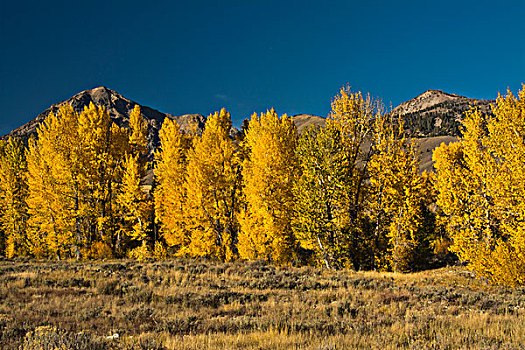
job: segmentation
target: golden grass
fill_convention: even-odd
[[[525,295],[522,289],[514,290],[486,285],[460,266],[410,274],[340,271],[336,272],[313,268],[277,268],[262,262],[218,263],[182,259],[156,262],[111,261],[107,262],[40,262],[0,261],[0,349],[30,349],[59,343],[63,348],[122,349],[324,349],[373,348],[386,349],[409,348],[416,349],[525,348]]]

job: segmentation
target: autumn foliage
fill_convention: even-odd
[[[405,131],[403,120],[385,112],[380,102],[344,87],[332,102],[332,110],[324,127],[311,127],[298,134],[292,117],[278,115],[273,109],[247,120],[241,139],[230,137],[231,115],[224,109],[209,115],[203,133],[185,134],[172,119],[165,119],[159,134],[160,146],[154,154],[148,154],[147,134],[148,126],[137,105],[130,114],[128,128],[115,125],[104,108],[91,105],[79,113],[66,104],[50,115],[26,147],[20,141],[12,139],[0,143],[0,252],[7,257],[31,255],[43,259],[130,257],[139,259],[170,256],[204,257],[221,261],[263,259],[279,265],[296,264],[320,265],[330,269],[350,268],[357,270],[370,269],[402,272],[434,266],[437,251],[450,241],[452,250],[479,275],[494,283],[519,286],[525,282],[525,230],[522,223],[525,217],[525,203],[521,195],[525,190],[525,142],[525,92],[498,98],[491,116],[474,109],[465,116],[463,135],[458,142],[439,147],[434,154],[436,174],[420,173],[415,146]],[[151,187],[142,181],[148,171],[153,171],[154,181]]]
[[[525,85],[516,97],[509,91],[506,96],[499,96],[492,110],[494,116],[486,115],[475,109],[468,113],[463,122],[463,135],[457,143],[441,146],[434,153],[436,172],[437,203],[443,212],[442,218],[446,225],[453,242],[451,249],[463,260],[468,262],[471,269],[490,282],[513,286],[525,284],[525,227],[523,223],[525,216],[525,201],[523,197],[525,190]]]
[[[425,205],[424,176],[419,174],[418,163],[412,144],[404,135],[401,122],[385,115],[379,102],[344,89],[333,100],[331,113],[325,128],[309,129],[301,137],[297,150],[302,174],[295,186],[296,212],[294,218],[296,235],[303,247],[314,250],[314,261],[329,268],[378,269],[390,269],[396,271],[408,271],[423,258],[416,253],[428,242],[419,233],[422,220],[422,210]]]
[[[293,257],[295,241],[291,223],[295,203],[292,189],[298,174],[298,169],[295,151],[297,136],[295,126],[291,118],[284,114],[280,119],[273,109],[259,116],[255,114],[251,117],[250,124],[243,142],[247,155],[243,162],[242,173],[243,195],[243,202],[240,215],[240,231],[238,239],[239,257],[245,259],[264,259],[282,264],[291,261]]]

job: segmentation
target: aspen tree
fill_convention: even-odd
[[[147,137],[148,127],[147,123],[142,114],[139,105],[136,105],[130,114],[129,121],[129,144],[131,148],[131,153],[139,158],[137,158],[141,172],[141,177],[144,177],[146,173],[148,161],[148,152]]]
[[[0,220],[1,229],[5,235],[4,241],[1,245],[5,250],[6,256],[10,258],[14,256],[18,256],[27,254],[27,240],[26,236],[27,218],[27,211],[26,198],[28,192],[26,178],[27,165],[22,142],[18,139],[9,138],[8,142],[2,142],[0,156],[0,205],[2,209]]]
[[[459,142],[448,145],[442,145],[434,151],[433,157],[437,174],[436,187],[439,194],[437,202],[445,215],[448,229],[453,241],[451,249],[461,259],[469,262],[469,266],[478,273],[486,276],[490,275],[492,258],[490,258],[497,226],[497,214],[493,209],[489,185],[491,174],[495,169],[489,170],[491,161],[485,148],[486,143],[483,116],[478,111],[471,113],[464,119],[465,131]]]
[[[91,235],[90,242],[100,241],[114,252],[118,245],[118,239],[114,212],[117,210],[115,203],[123,172],[123,162],[125,158],[125,154],[130,152],[128,131],[115,125],[111,120],[105,108],[96,106],[92,103],[80,113],[78,121],[78,130],[83,157],[81,158],[83,182],[86,186],[86,197],[87,203],[84,215]]]
[[[487,128],[489,136],[486,143],[491,155],[491,165],[487,172],[489,191],[485,197],[492,205],[491,211],[498,217],[499,227],[495,225],[490,226],[494,236],[493,261],[491,265],[491,278],[494,282],[509,285],[525,285],[525,227],[524,223],[525,215],[525,200],[523,196],[525,192],[525,134],[525,86],[524,84],[516,97],[509,91],[506,96],[499,96],[492,110],[496,118],[489,118]]]
[[[382,113],[382,106],[368,97],[342,89],[339,95],[334,98],[330,116],[324,129],[309,129],[301,136],[297,152],[301,167],[301,176],[294,189],[297,201],[295,208],[294,225],[296,235],[303,247],[314,251],[317,262],[331,268],[351,267],[355,269],[370,268],[391,268],[397,271],[409,270],[428,242],[422,221],[428,220],[427,200],[423,200],[423,193],[428,193],[428,183],[418,172],[418,165],[413,146],[405,137],[401,124],[396,127],[394,122]]]
[[[187,228],[186,222],[187,220],[185,204],[186,204],[186,188],[185,184],[187,159],[186,158],[188,147],[188,140],[181,132],[179,125],[173,120],[166,118],[159,133],[160,143],[160,148],[155,153],[156,167],[154,172],[157,185],[154,192],[155,196],[155,219],[160,226],[160,230],[161,234],[168,246],[174,247],[178,254],[184,255],[189,253],[190,233]]]
[[[133,153],[143,156],[147,153],[147,131],[148,127],[146,122],[141,112],[139,104],[135,106],[131,113],[130,112],[129,121],[130,135],[129,142],[133,149]]]
[[[127,131],[112,124],[105,110],[92,104],[79,114],[68,105],[61,106],[56,115],[52,114],[47,117],[45,124],[38,129],[38,140],[30,142],[28,152],[28,173],[29,197],[27,201],[30,214],[28,235],[32,254],[62,257],[75,256],[80,257],[81,250],[85,256],[90,254],[89,249],[96,242],[103,241],[108,249],[115,245],[113,214],[116,190],[120,183],[122,175],[122,163],[125,153],[130,151]],[[45,241],[45,250],[41,247]]]
[[[142,245],[136,252],[135,257],[139,259],[146,258],[149,252],[148,243],[148,236],[150,219],[152,211],[152,206],[147,194],[141,189],[141,171],[138,159],[138,155],[125,155],[124,170],[122,184],[117,195],[117,203],[120,209],[122,218],[124,222],[119,231],[124,235],[135,241],[139,241]]]
[[[88,108],[86,106],[79,116],[79,125],[78,127],[81,145],[83,152],[82,165],[85,170],[83,174],[83,180],[87,187],[86,192],[88,204],[86,208],[85,217],[89,226],[89,230],[91,234],[90,241],[100,241],[111,248],[110,223],[109,211],[110,195],[108,192],[110,184],[109,177],[112,170],[109,166],[108,162],[109,158],[110,125],[110,118],[106,111],[103,107],[98,107],[91,103]]]
[[[345,266],[352,267],[356,270],[375,267],[373,238],[369,228],[370,224],[367,216],[366,199],[369,190],[368,179],[368,166],[373,150],[373,144],[374,120],[382,114],[382,108],[379,102],[374,100],[369,96],[364,97],[360,92],[352,92],[347,88],[343,88],[337,96],[332,100],[332,110],[327,121],[327,127],[334,127],[340,134],[343,150],[343,156],[341,160],[341,165],[345,170],[344,187],[342,191],[345,197],[341,197],[341,205],[347,209],[340,213],[340,227],[344,229],[345,255]]]
[[[375,223],[374,233],[376,250],[376,258],[379,267],[390,268],[396,272],[406,272],[413,268],[418,247],[424,243],[419,233],[422,229],[424,217],[423,209],[426,204],[425,181],[419,173],[419,163],[416,156],[413,143],[406,139],[402,120],[398,120],[398,126],[390,119],[384,116],[380,116],[375,120],[374,145],[374,153],[371,158],[369,166],[370,180],[370,190],[368,200],[371,211],[371,221]]]
[[[53,216],[49,210],[50,196],[46,190],[50,184],[48,172],[43,161],[40,156],[39,148],[34,138],[30,138],[26,155],[28,171],[27,175],[28,193],[28,197],[26,202],[28,207],[28,219],[27,242],[30,254],[40,258],[48,256],[48,251],[46,245],[46,237],[50,231],[48,223],[52,220]],[[45,126],[41,126],[38,132],[41,132]]]
[[[348,243],[346,232],[347,205],[348,201],[345,190],[348,173],[343,161],[344,157],[344,151],[340,131],[328,124],[325,128],[311,127],[302,132],[298,142],[297,153],[301,175],[294,185],[295,211],[293,218],[294,232],[302,247],[314,251],[316,262],[330,268],[341,268],[345,266],[348,258]]]
[[[302,135],[298,149],[302,175],[294,188],[298,200],[295,209],[294,225],[296,234],[303,248],[314,250],[316,261],[330,268],[350,267],[355,269],[370,268],[374,267],[374,253],[366,210],[366,200],[368,193],[368,173],[367,168],[372,152],[373,130],[373,122],[380,114],[379,104],[375,102],[369,97],[364,98],[360,92],[353,93],[344,87],[332,102],[332,109],[324,130],[309,130]]]
[[[243,143],[247,151],[247,156],[243,163],[242,174],[245,206],[240,219],[241,229],[238,246],[240,258],[249,259],[264,259],[282,264],[292,261],[295,245],[295,241],[291,224],[293,213],[294,199],[292,188],[298,176],[298,171],[295,150],[297,139],[297,133],[293,120],[285,114],[280,119],[273,109],[259,116],[253,114]]]
[[[38,141],[30,140],[27,154],[29,195],[27,200],[29,219],[29,227],[28,231],[29,243],[31,253],[37,256],[44,256],[48,255],[59,258],[71,256],[78,252],[78,237],[76,237],[78,208],[75,199],[79,197],[75,190],[75,186],[78,185],[77,178],[76,154],[71,146],[75,145],[77,115],[70,106],[65,105],[58,110],[57,115],[51,114],[46,118],[45,124],[38,129]]]
[[[140,259],[145,258],[149,253],[148,244],[151,244],[149,235],[153,212],[152,207],[152,201],[141,185],[141,179],[145,176],[148,165],[147,158],[147,124],[137,104],[130,114],[129,127],[129,140],[121,140],[125,148],[129,148],[129,153],[123,154],[122,173],[111,180],[116,188],[116,211],[119,217],[119,226],[116,233],[115,246],[115,251],[120,254],[125,253],[121,250],[128,248],[123,241],[129,240],[141,242],[141,246],[130,253]],[[112,131],[112,143],[117,142],[115,138],[119,133],[114,125]],[[115,159],[121,156],[116,149]],[[125,143],[129,143],[129,147],[125,147]],[[113,144],[111,148],[115,149]]]
[[[436,188],[438,192],[438,204],[442,209],[449,233],[453,241],[451,249],[456,252],[461,260],[468,261],[468,266],[479,275],[494,283],[515,286],[525,284],[525,232],[523,221],[525,214],[525,205],[522,194],[525,189],[525,166],[522,159],[525,154],[525,86],[516,97],[510,92],[505,96],[499,96],[492,110],[494,117],[486,115],[475,109],[469,112],[463,122],[464,134],[457,143],[440,146],[434,153],[433,157],[436,163]]]
[[[237,255],[236,243],[238,226],[235,215],[238,206],[239,178],[239,166],[233,141],[229,138],[229,132],[232,125],[230,114],[223,108],[220,112],[216,112],[208,117],[202,136],[196,136],[193,141],[193,146],[188,155],[187,173],[185,186],[187,198],[186,200],[187,228],[191,234],[189,253],[193,256],[206,256],[228,261],[234,259]]]

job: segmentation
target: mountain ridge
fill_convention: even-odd
[[[396,117],[400,115],[405,121],[405,126],[410,136],[415,137],[418,145],[422,169],[430,170],[432,166],[432,151],[442,142],[450,143],[458,139],[461,119],[465,111],[476,105],[484,112],[490,113],[490,105],[495,100],[479,100],[445,92],[441,90],[431,89],[395,107],[389,114]],[[125,97],[119,93],[104,86],[100,86],[93,89],[85,90],[74,95],[66,100],[52,105],[29,122],[15,129],[0,139],[6,139],[12,136],[27,139],[32,134],[36,134],[37,128],[50,113],[55,113],[62,104],[69,103],[78,113],[91,103],[105,106],[111,118],[117,125],[127,127],[129,123],[129,116],[135,105],[139,105],[148,125],[148,149],[152,158],[154,150],[159,146],[158,133],[165,118],[175,120],[185,132],[202,132],[207,118],[200,114],[188,114],[176,116],[140,104]],[[292,117],[299,133],[309,126],[324,126],[327,118],[308,114],[299,114]],[[229,134],[233,139],[241,133],[233,126]]]
[[[436,89],[430,89],[394,108],[389,114],[404,117],[407,121],[407,129],[411,129],[413,136],[419,137],[438,136],[458,136],[457,126],[463,113],[472,106],[478,106],[485,112],[490,112],[489,105],[495,101],[470,98]],[[64,101],[53,104],[29,122],[13,130],[0,138],[5,139],[11,136],[24,138],[28,134],[36,133],[37,128],[51,112],[55,113],[62,104],[68,103],[78,112],[91,103],[105,106],[112,120],[120,126],[127,126],[129,114],[135,105],[139,105],[143,114],[152,128],[158,130],[163,120],[167,117],[178,122],[182,130],[189,132],[192,127],[196,127],[197,131],[202,131],[207,118],[200,114],[188,114],[175,116],[138,103],[127,98],[116,91],[104,86],[100,86],[95,88],[82,91]],[[326,118],[309,114],[298,114],[293,116],[295,122],[300,132],[309,125],[324,125]],[[427,125],[422,127],[421,119],[427,119]],[[447,124],[453,124],[451,128],[446,128]]]
[[[50,113],[56,113],[60,107],[65,104],[70,104],[76,112],[80,112],[91,103],[104,106],[113,122],[120,126],[127,127],[129,124],[129,115],[135,106],[139,105],[148,125],[148,148],[151,154],[159,144],[158,132],[165,118],[175,120],[185,132],[191,132],[194,127],[198,132],[203,130],[206,119],[202,114],[188,114],[177,116],[172,115],[168,113],[164,113],[150,107],[142,105],[125,97],[116,91],[103,86],[100,86],[95,88],[82,91],[76,94],[64,101],[53,104],[33,119],[0,138],[5,140],[10,137],[15,137],[26,139],[37,132],[38,127]],[[234,134],[238,131],[234,130]]]

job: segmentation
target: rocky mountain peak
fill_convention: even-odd
[[[420,95],[415,98],[422,97],[438,97],[447,96],[452,98],[457,97],[461,97],[460,95],[449,93],[443,91],[438,89],[429,89]]]
[[[494,102],[493,100],[481,100],[469,98],[455,94],[447,93],[440,90],[428,90],[414,98],[399,105],[390,112],[393,115],[402,117],[406,122],[405,126],[413,136],[421,137],[436,136],[445,136],[443,135],[455,136],[459,135],[460,124],[465,112],[475,106],[479,108],[486,113],[490,113],[490,104]]]
[[[428,90],[423,93],[412,99],[401,104],[392,111],[393,113],[400,114],[404,114],[411,113],[422,110],[447,101],[452,101],[458,99],[467,99],[467,98],[455,94],[451,94],[444,92],[440,90]]]
[[[58,107],[64,103],[68,103],[79,113],[83,108],[91,103],[101,106],[105,106],[108,113],[113,119],[117,119],[117,123],[121,124],[120,118],[128,119],[126,118],[137,103],[124,97],[117,92],[106,87],[102,86],[92,89],[83,91],[75,95],[66,101],[51,106],[53,112],[55,112]]]

